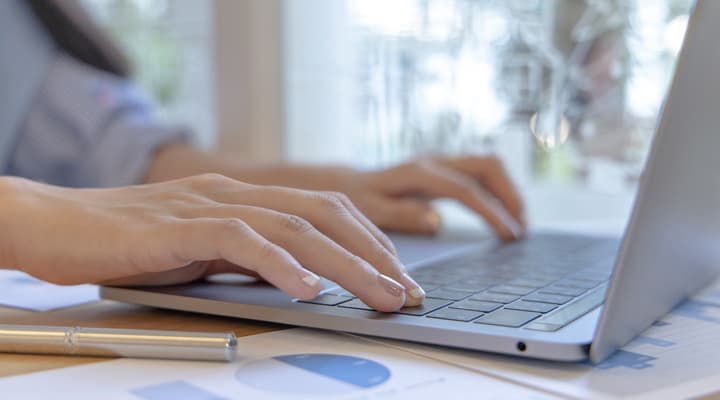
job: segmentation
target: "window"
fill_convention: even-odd
[[[212,2],[179,0],[83,0],[88,10],[107,29],[122,46],[134,64],[137,80],[158,104],[161,117],[174,123],[182,123],[192,128],[201,144],[209,146],[214,143],[214,125],[212,109],[213,101],[211,67],[211,36]]]
[[[287,150],[291,158],[302,160],[349,160],[370,166],[386,165],[421,154],[439,152],[454,154],[491,151],[500,154],[520,186],[527,189],[530,204],[541,215],[572,218],[594,216],[625,217],[647,153],[656,119],[680,47],[690,8],[689,0],[673,0],[654,2],[608,0],[506,1],[436,0],[316,0],[304,2],[285,1]]]

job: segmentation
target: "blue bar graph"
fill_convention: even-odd
[[[672,311],[673,314],[680,315],[686,317],[713,323],[720,323],[720,305],[703,301],[693,300],[687,300]]]
[[[190,383],[183,381],[173,381],[160,384],[152,385],[132,390],[131,393],[145,400],[174,400],[178,399],[189,400],[228,400],[224,398],[209,392],[204,389]]]
[[[666,340],[640,335],[633,340],[637,343],[649,344],[660,347],[669,347],[674,345],[677,343]]]
[[[593,366],[598,369],[605,370],[622,367],[639,370],[650,368],[654,365],[650,363],[658,358],[641,354],[622,350],[618,350],[615,354],[605,361]]]

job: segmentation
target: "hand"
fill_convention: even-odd
[[[458,158],[440,157],[416,160],[389,169],[371,172],[346,171],[342,179],[334,178],[339,187],[333,189],[346,193],[363,213],[382,229],[411,233],[433,234],[438,230],[441,223],[440,216],[431,208],[429,200],[436,198],[454,198],[483,217],[500,238],[507,240],[518,238],[523,235],[526,227],[522,201],[498,159],[493,157],[467,156]]]
[[[483,217],[500,238],[508,240],[522,236],[526,227],[522,201],[499,160],[491,156],[437,157],[421,159],[383,170],[363,172],[348,168],[314,167],[291,165],[262,165],[255,163],[244,163],[204,153],[184,145],[172,145],[164,148],[155,155],[147,174],[146,181],[153,182],[162,181],[205,172],[217,172],[247,182],[263,185],[277,185],[307,189],[340,192],[345,193],[370,220],[383,229],[411,233],[433,234],[441,225],[440,217],[430,206],[429,200],[436,198],[454,198]]]
[[[321,288],[316,273],[341,285],[378,311],[393,311],[404,305],[416,305],[422,302],[425,293],[405,272],[390,241],[344,195],[278,187],[255,186],[218,175],[209,174],[156,184],[110,189],[66,189],[15,178],[0,178],[0,224],[4,231],[0,239],[0,266],[22,270],[41,279],[62,284],[97,283],[146,285],[159,285],[186,282],[220,272],[241,272],[259,276],[296,298],[307,299],[315,297]]]

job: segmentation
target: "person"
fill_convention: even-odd
[[[223,158],[194,148],[185,130],[156,122],[151,107],[134,85],[123,56],[73,0],[11,0],[0,2],[0,81],[3,92],[0,124],[0,267],[21,270],[46,281],[62,284],[99,283],[117,285],[165,285],[193,281],[216,273],[237,272],[260,277],[298,299],[314,298],[320,291],[319,275],[336,282],[380,312],[421,304],[426,293],[407,273],[384,230],[428,234],[438,231],[441,221],[428,200],[441,197],[455,198],[484,218],[502,240],[521,236],[525,226],[522,201],[497,158],[490,156],[438,157],[419,159],[382,170],[362,171],[348,167],[280,165],[264,165]]]

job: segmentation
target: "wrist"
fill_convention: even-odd
[[[24,184],[25,179],[12,177],[0,177],[0,228],[4,232],[0,236],[0,269],[18,269],[13,241],[14,233],[16,225],[13,221],[18,218],[19,211],[18,206],[19,202],[18,198],[21,191],[20,187]]]

